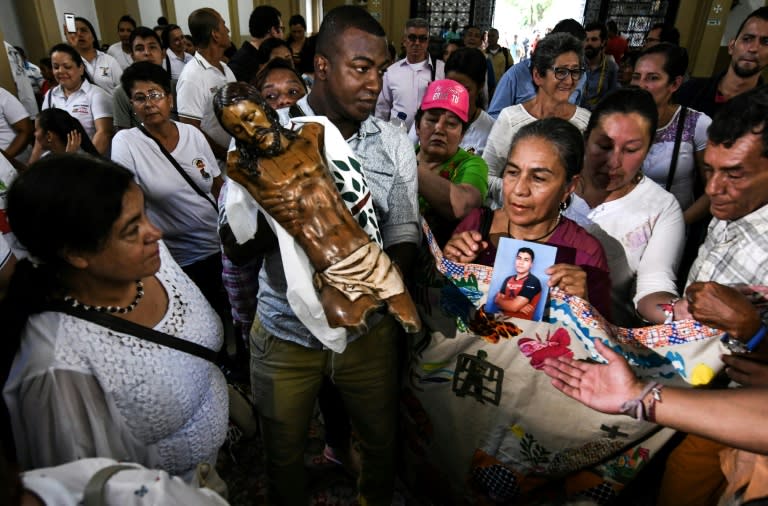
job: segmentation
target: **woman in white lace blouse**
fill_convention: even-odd
[[[160,240],[161,234],[145,215],[144,197],[129,171],[108,161],[82,155],[65,154],[46,157],[19,177],[8,193],[8,213],[18,239],[35,259],[19,261],[0,315],[4,323],[5,338],[16,353],[3,393],[8,407],[19,462],[23,469],[52,466],[85,457],[106,457],[135,462],[190,479],[199,462],[214,464],[218,449],[225,439],[228,417],[227,385],[221,371],[210,361],[109,328],[80,317],[50,309],[63,301],[86,312],[101,311],[217,351],[222,343],[221,323],[198,289],[180,269]]]

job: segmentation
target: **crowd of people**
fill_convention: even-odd
[[[689,434],[668,456],[658,504],[716,504],[727,488],[730,500],[768,497],[768,486],[746,478],[739,458],[748,452],[758,454],[746,476],[759,476],[767,448],[768,316],[755,307],[741,286],[767,284],[768,234],[768,89],[760,73],[768,66],[768,6],[747,15],[727,49],[732,59],[723,71],[709,78],[690,78],[688,53],[669,24],[653,25],[642,48],[628,48],[615,24],[562,20],[531,49],[530,59],[498,45],[498,30],[445,26],[441,55],[430,54],[430,23],[419,17],[406,21],[400,57],[392,58],[385,31],[373,16],[357,6],[342,6],[327,12],[317,35],[308,36],[304,17],[290,16],[287,31],[277,8],[258,6],[248,20],[250,38],[235,49],[222,15],[211,8],[196,9],[187,20],[192,48],[179,25],[138,26],[127,14],[117,26],[119,41],[104,51],[89,19],[75,18],[75,30],[49,50],[39,69],[7,47],[16,79],[17,95],[0,88],[0,314],[9,346],[2,364],[4,408],[0,414],[4,454],[23,471],[97,457],[127,461],[193,482],[204,464],[211,468],[228,432],[227,381],[221,369],[249,377],[264,445],[269,503],[290,505],[307,503],[304,458],[307,429],[317,401],[327,425],[325,458],[342,464],[359,448],[358,489],[361,504],[392,504],[396,470],[398,371],[403,333],[395,319],[382,311],[366,315],[366,327],[346,334],[344,351],[339,354],[304,323],[284,242],[261,208],[249,208],[257,225],[251,238],[236,238],[239,226],[229,214],[241,188],[225,175],[235,156],[249,158],[236,144],[259,141],[267,158],[280,153],[295,136],[287,128],[301,117],[325,117],[326,135],[319,138],[325,156],[342,148],[359,174],[358,194],[342,195],[372,206],[370,224],[382,247],[409,285],[424,267],[418,263],[424,219],[447,259],[462,263],[494,264],[502,237],[557,246],[557,259],[546,271],[549,285],[587,301],[608,321],[626,328],[693,319],[727,333],[734,354],[724,358],[727,376],[741,387],[693,391],[642,384],[624,359],[598,342],[607,366],[561,358],[544,360],[554,387],[600,412],[627,413],[626,402],[638,407],[632,414]],[[524,283],[505,284],[504,312],[525,319],[537,304]],[[291,189],[270,197],[279,201],[285,217],[311,214]],[[244,95],[222,98],[218,90],[235,81]],[[46,499],[31,478],[23,486]],[[727,470],[739,466],[738,488]],[[189,494],[181,483],[165,493]],[[266,114],[245,103],[264,104]]]

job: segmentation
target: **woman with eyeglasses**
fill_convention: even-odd
[[[130,97],[134,112],[142,124],[138,127],[122,130],[115,135],[112,148],[112,159],[130,170],[146,197],[148,215],[163,233],[165,243],[174,259],[197,285],[224,321],[231,319],[229,305],[223,290],[221,275],[222,269],[220,242],[217,230],[218,214],[216,203],[222,183],[219,167],[208,143],[200,131],[193,127],[170,119],[173,100],[169,73],[159,66],[149,62],[137,62],[127,68],[121,79],[122,85]]]
[[[568,98],[575,88],[584,70],[583,44],[576,38],[566,33],[553,33],[539,41],[531,59],[531,73],[537,92],[533,99],[523,103],[510,106],[502,110],[489,135],[483,156],[489,168],[489,182],[488,203],[494,209],[502,206],[502,182],[501,175],[504,170],[513,136],[521,127],[538,119],[557,117],[569,121],[583,132],[587,125],[590,115],[589,111],[569,103]]]

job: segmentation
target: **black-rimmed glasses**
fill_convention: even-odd
[[[571,69],[566,67],[552,67],[552,70],[556,79],[559,80],[564,80],[569,74],[574,81],[579,81],[582,75],[586,71],[582,68]]]

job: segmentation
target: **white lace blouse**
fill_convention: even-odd
[[[204,461],[215,463],[217,451],[224,441],[228,422],[228,398],[225,378],[215,365],[203,359],[129,335],[115,332],[94,323],[58,312],[45,312],[30,318],[22,335],[21,345],[3,392],[10,414],[19,461],[24,469],[52,466],[87,457],[105,457],[137,463],[189,478],[197,464]],[[172,259],[166,247],[161,243],[161,267],[156,276],[166,291],[169,302],[166,314],[154,329],[218,350],[222,344],[222,328],[218,317],[197,288]]]

